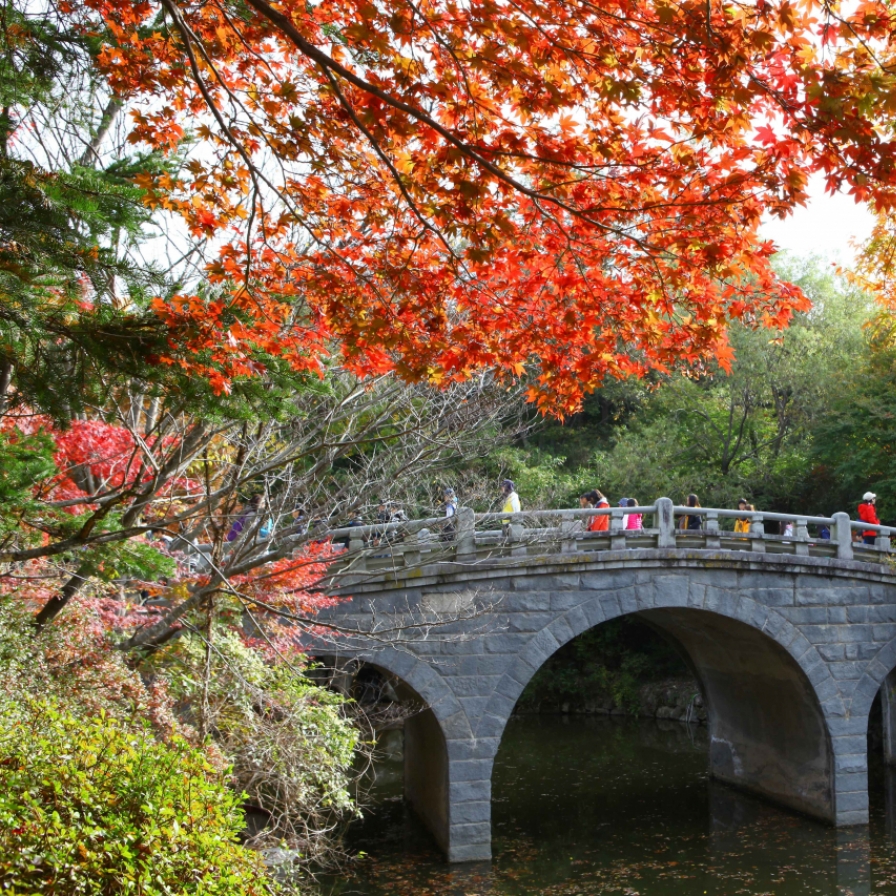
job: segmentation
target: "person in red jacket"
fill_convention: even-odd
[[[876,494],[871,492],[866,492],[863,497],[863,502],[858,505],[858,514],[861,521],[874,525],[880,525],[880,521],[877,515],[875,504],[876,502]],[[863,540],[865,544],[874,545],[878,532],[874,530],[867,530],[863,532]]]

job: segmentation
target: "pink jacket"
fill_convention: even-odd
[[[642,524],[643,514],[634,512],[636,513],[628,513],[625,528],[629,530],[639,530],[643,528]]]

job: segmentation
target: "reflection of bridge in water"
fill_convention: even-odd
[[[632,613],[674,643],[699,682],[709,714],[710,772],[716,778],[842,827],[868,822],[867,723],[874,697],[882,691],[887,754],[896,752],[896,698],[885,685],[896,663],[896,567],[891,560],[890,530],[881,527],[877,545],[853,544],[852,530],[872,528],[839,514],[831,519],[754,513],[751,532],[737,535],[721,530],[720,521],[739,512],[674,507],[667,498],[639,510],[654,525],[641,531],[624,529],[624,509],[612,508],[608,532],[583,532],[582,520],[596,511],[474,515],[461,509],[452,541],[441,541],[436,521],[334,531],[351,542],[333,584],[354,599],[329,611],[332,622],[354,632],[322,651],[364,661],[387,673],[408,694],[428,707],[405,723],[405,795],[454,862],[490,856],[491,770],[504,728],[523,689],[544,661],[570,639],[608,620]],[[675,523],[686,513],[703,517],[700,530],[680,530]],[[780,521],[792,523],[792,535],[767,534]],[[823,525],[831,530],[827,540],[809,531]]]

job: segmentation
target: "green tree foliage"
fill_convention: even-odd
[[[510,453],[521,474],[518,485],[525,498],[528,482],[537,485],[532,503],[572,505],[580,491],[596,486],[612,498],[634,496],[644,504],[663,494],[683,503],[688,493],[696,492],[704,505],[733,506],[741,496],[765,509],[827,513],[842,509],[867,487],[859,463],[834,468],[818,463],[833,435],[825,422],[837,404],[852,405],[852,389],[870,377],[862,372],[868,353],[865,325],[874,309],[871,300],[814,259],[779,261],[780,274],[801,286],[813,301],[813,309],[796,317],[787,330],[773,331],[738,325],[730,335],[737,354],[731,373],[707,367],[661,381],[617,384],[594,398],[582,415],[563,426],[551,423]],[[542,484],[556,470],[553,493]],[[542,476],[526,476],[526,465],[537,467]]]
[[[163,744],[149,732],[106,717],[85,720],[70,715],[51,702],[0,702],[0,851],[0,883],[6,893],[110,896],[114,894],[232,896],[261,896],[275,890],[259,856],[237,843],[242,823],[240,796],[227,786],[227,775],[211,767],[204,755],[176,737]]]
[[[833,390],[831,405],[816,427],[817,437],[815,451],[819,474],[831,494],[845,507],[853,506],[867,489],[877,493],[879,513],[884,521],[896,520],[896,386],[896,330],[891,319],[880,317],[870,335],[869,348],[862,356],[851,377],[842,381],[841,387]]]
[[[155,318],[146,314],[145,297],[170,288],[152,267],[138,262],[130,250],[145,237],[150,218],[135,178],[151,172],[157,174],[177,160],[163,162],[161,154],[132,153],[119,141],[112,152],[102,148],[121,107],[93,68],[98,35],[79,34],[59,28],[50,7],[41,12],[10,1],[0,4],[0,24],[5,38],[0,47],[0,354],[0,409],[13,405],[38,406],[62,422],[103,399],[109,376],[150,375],[150,360],[166,346],[166,334]]]
[[[613,705],[632,714],[640,710],[640,687],[646,683],[671,678],[689,677],[690,673],[673,647],[652,629],[632,617],[622,617],[589,630],[562,647],[539,669],[520,698],[521,708],[537,708],[545,704],[552,709],[564,702],[579,705],[596,699],[609,698]]]

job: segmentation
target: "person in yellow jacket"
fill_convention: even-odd
[[[514,482],[509,479],[504,479],[501,484],[503,500],[502,512],[509,513],[515,513],[520,512],[521,508],[520,500],[515,488]],[[505,534],[508,534],[508,528],[511,523],[511,519],[503,519],[502,523],[505,529]]]
[[[734,533],[749,533],[751,524],[751,517],[743,517],[736,519]],[[755,510],[755,507],[747,502],[745,498],[741,498],[738,503],[738,510],[751,512]]]

